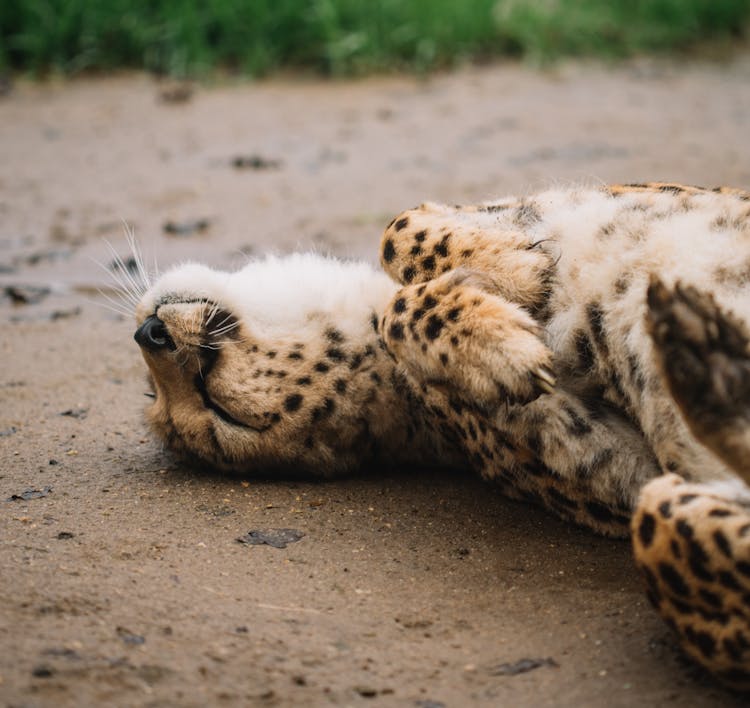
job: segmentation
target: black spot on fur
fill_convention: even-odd
[[[385,240],[383,246],[382,257],[384,262],[388,263],[392,262],[396,255],[395,248],[392,239],[389,238]]]
[[[750,563],[743,561],[738,561],[735,566],[736,570],[744,576],[750,578]]]
[[[372,313],[370,321],[373,331],[377,333],[379,329],[378,322],[378,318],[376,313]]]
[[[537,456],[541,456],[544,451],[544,446],[539,431],[533,429],[526,438],[526,445],[531,452],[532,452]]]
[[[678,503],[681,505],[685,505],[688,504],[697,498],[697,494],[684,494],[679,497]]]
[[[403,313],[406,309],[406,302],[405,298],[401,297],[394,302],[393,311],[397,313]]]
[[[714,575],[708,570],[707,565],[709,559],[703,547],[696,540],[691,540],[688,544],[688,563],[691,570],[696,577],[709,583],[714,580]]]
[[[364,357],[362,353],[356,352],[358,353],[353,354],[350,360],[349,367],[352,371],[356,370],[362,363]]]
[[[430,315],[425,328],[425,335],[431,340],[437,339],[444,326],[444,323],[442,319],[435,315]]]
[[[631,381],[636,388],[642,391],[646,385],[646,381],[637,357],[633,354],[628,354],[628,363],[629,373]]]
[[[424,310],[421,308],[417,308],[412,314],[412,321],[415,322],[419,320],[424,314]]]
[[[312,379],[308,376],[304,376],[306,377],[301,377],[296,380],[297,385],[309,385],[312,383]]]
[[[447,246],[450,238],[450,234],[443,236],[443,237],[439,243],[434,246],[433,251],[436,254],[444,258],[448,256],[449,251]]]
[[[578,503],[576,501],[569,498],[563,494],[553,487],[552,487],[547,490],[548,497],[554,501],[570,509],[575,509],[578,507]]]
[[[722,642],[722,646],[725,652],[730,656],[732,660],[736,662],[740,662],[743,656],[743,652],[731,638],[724,638]]]
[[[702,600],[715,609],[720,609],[724,606],[720,596],[704,588],[699,589],[699,594]]]
[[[447,420],[447,415],[445,411],[436,405],[432,404],[429,408],[434,415],[441,420]]]
[[[683,577],[671,564],[664,562],[660,562],[658,568],[660,577],[670,589],[675,594],[682,597],[688,597],[690,594],[690,590]]]
[[[426,230],[421,230],[415,234],[414,238],[416,242],[420,243],[424,242],[425,239],[427,234]]]
[[[583,370],[590,370],[594,364],[594,355],[588,335],[583,330],[578,330],[574,337],[574,341],[578,359],[579,367]]]
[[[710,511],[708,515],[711,517],[725,517],[733,515],[733,513],[731,510],[722,508],[715,508]]]
[[[322,373],[326,373],[330,370],[330,366],[327,363],[323,362],[317,362],[314,366],[315,371]]]
[[[404,340],[404,329],[402,323],[398,322],[393,322],[389,328],[389,335],[392,339],[397,340]]]
[[[299,409],[304,399],[301,394],[295,393],[287,396],[284,401],[284,406],[285,410],[289,412],[293,412]]]
[[[618,277],[614,284],[614,289],[616,294],[621,296],[625,294],[630,286],[630,276],[628,273],[624,273]]]
[[[407,227],[409,222],[408,217],[402,217],[396,221],[394,225],[396,231],[400,231]]]
[[[454,398],[450,398],[448,402],[451,409],[458,415],[462,415],[464,408],[462,404],[458,400]]]
[[[586,310],[587,318],[595,343],[600,351],[605,354],[608,350],[604,322],[604,314],[599,303],[593,302],[587,305]]]
[[[676,525],[676,529],[679,535],[686,539],[692,539],[694,535],[694,531],[690,524],[683,519],[678,520]]]
[[[733,590],[739,592],[742,590],[742,587],[734,575],[734,574],[729,571],[720,571],[718,574],[718,580],[720,584],[728,589]]]
[[[645,548],[649,548],[653,541],[656,526],[654,517],[650,513],[645,513],[643,516],[639,525],[638,532],[640,540],[644,547]]]
[[[728,559],[732,559],[732,553],[730,545],[727,538],[721,530],[716,530],[713,535],[714,542],[719,549]]]
[[[290,352],[287,356],[288,359],[299,360],[303,359],[303,355],[300,352],[296,351],[292,351],[294,352]]]
[[[335,381],[334,386],[335,391],[340,394],[344,394],[347,389],[347,384],[346,380],[340,378]]]
[[[433,296],[428,295],[423,299],[422,306],[424,310],[428,310],[434,308],[437,304],[437,300]]]
[[[457,320],[462,310],[459,306],[451,309],[446,316],[448,320],[453,321]]]
[[[672,517],[671,503],[669,501],[665,501],[660,503],[658,509],[660,513],[664,519],[668,519]]]
[[[407,283],[411,283],[416,275],[416,271],[413,267],[409,266],[402,271],[402,276],[403,280]]]
[[[448,364],[448,355],[445,353],[440,353],[439,358],[442,364],[445,366]]]
[[[420,255],[422,252],[422,248],[419,244],[415,244],[410,250],[410,255],[415,256]]]
[[[598,502],[585,502],[585,510],[596,520],[604,523],[612,521],[614,517],[613,512],[606,506]]]
[[[326,351],[326,356],[331,360],[340,362],[344,360],[345,356],[344,352],[340,349],[336,347],[329,347]]]
[[[326,338],[331,342],[336,344],[344,342],[344,335],[337,329],[332,327],[325,330],[325,334]]]
[[[566,413],[569,418],[569,422],[566,423],[566,429],[574,436],[581,437],[592,432],[592,428],[584,418],[571,406],[565,403],[563,407]]]
[[[435,267],[435,260],[434,256],[428,256],[421,260],[421,264],[425,271],[430,272],[434,271]]]
[[[715,641],[711,635],[705,632],[699,631],[695,631],[692,627],[688,626],[685,631],[685,635],[689,642],[696,646],[704,657],[711,658],[715,653],[716,649],[716,645]]]

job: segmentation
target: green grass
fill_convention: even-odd
[[[707,43],[727,43],[746,37],[750,13],[750,0],[0,0],[0,68],[38,73],[53,70],[66,73],[134,67],[181,76],[202,74],[220,69],[259,75],[283,68],[304,69],[329,74],[350,74],[403,69],[423,71],[464,61],[511,55],[543,61],[569,55],[617,57],[639,52],[660,52],[682,50]]]

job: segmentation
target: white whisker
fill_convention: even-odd
[[[218,303],[214,303],[213,306],[209,312],[208,316],[204,324],[207,327],[211,322],[215,316],[218,312],[220,308]]]
[[[215,329],[211,332],[212,336],[221,336],[226,334],[239,326],[240,323],[237,321],[231,323],[224,326],[225,327]]]
[[[95,306],[104,308],[129,320],[132,316],[132,312],[125,310],[118,306],[114,306],[94,300],[85,297],[85,301],[90,304]]]
[[[129,285],[120,278],[119,274],[118,274],[96,259],[92,258],[91,259],[94,263],[107,273],[109,277],[115,281],[116,289],[116,293],[120,296],[123,301],[127,300],[134,306],[137,304],[140,298],[135,295],[131,290]]]
[[[97,288],[97,290],[101,296],[105,298],[110,304],[114,308],[119,312],[129,317],[133,316],[132,308],[128,307],[126,303],[121,300],[119,301],[111,297],[105,292],[101,288]]]
[[[132,274],[130,269],[109,241],[105,239],[104,241],[113,256],[113,264],[120,270],[120,274],[125,280],[120,282],[128,282],[132,288],[131,292],[137,295],[139,299],[146,290],[146,286],[144,282],[139,282]],[[136,261],[136,268],[138,267]]]
[[[144,290],[151,286],[151,281],[148,273],[145,267],[143,256],[136,241],[134,229],[130,227],[123,219],[123,223],[126,231],[126,238],[131,250],[132,255],[143,284]]]

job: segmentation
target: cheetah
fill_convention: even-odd
[[[185,264],[168,271],[138,293],[135,336],[147,365],[154,397],[146,412],[151,428],[170,450],[224,471],[331,476],[374,462],[434,464],[477,473],[499,485],[508,496],[542,505],[561,517],[608,536],[630,536],[649,599],[675,633],[685,652],[731,687],[750,689],[750,333],[750,194],[739,190],[654,183],[557,189],[465,207],[427,203],[397,216],[385,229],[380,249],[382,268],[307,254],[255,259],[236,272],[220,272],[198,264]]]

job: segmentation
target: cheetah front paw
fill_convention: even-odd
[[[453,271],[427,283],[402,288],[392,300],[381,323],[382,336],[388,351],[420,380],[428,385],[445,388],[452,394],[486,411],[504,403],[526,403],[554,389],[555,379],[552,369],[552,353],[542,339],[542,330],[529,314],[519,306],[491,293],[494,285],[487,277],[464,271]]]

